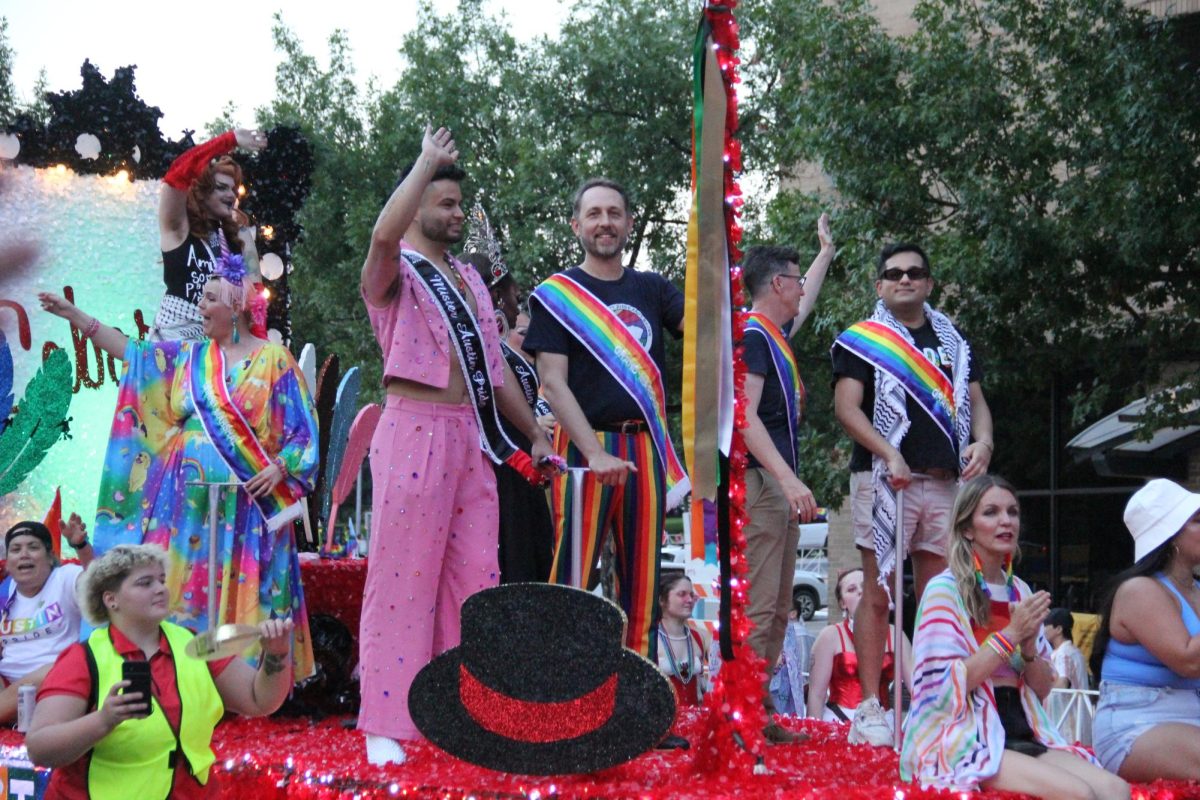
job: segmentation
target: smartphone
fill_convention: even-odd
[[[149,716],[151,697],[151,680],[150,665],[148,661],[125,660],[122,664],[122,680],[129,681],[130,685],[123,690],[122,694],[137,692],[141,693],[142,701],[146,703],[146,710],[138,716]]]

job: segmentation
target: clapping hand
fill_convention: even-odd
[[[1045,591],[1039,591],[1015,604],[1011,604],[1011,614],[1008,629],[1012,641],[1023,645],[1036,646],[1036,640],[1043,621],[1051,606],[1051,595]]]

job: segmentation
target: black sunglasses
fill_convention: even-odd
[[[894,267],[884,270],[880,275],[880,279],[888,281],[897,282],[906,276],[912,281],[924,280],[930,277],[930,271],[924,267],[915,267],[905,270]]]

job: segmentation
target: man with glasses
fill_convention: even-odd
[[[880,686],[888,624],[889,598],[886,580],[896,566],[896,492],[904,489],[903,520],[905,552],[911,554],[918,602],[928,579],[945,569],[957,481],[986,473],[993,453],[992,419],[980,386],[981,370],[967,341],[946,316],[926,304],[934,284],[927,255],[914,243],[889,244],[880,254],[875,288],[879,299],[870,319],[856,324],[840,335],[832,348],[836,418],[855,443],[850,462],[852,525],[864,572],[863,596],[854,619],[854,640],[863,699],[852,723],[849,742],[889,746],[893,735],[880,700],[887,701],[885,687]]]
[[[818,219],[819,253],[805,274],[800,273],[798,250],[789,247],[763,246],[748,248],[742,261],[743,282],[753,301],[742,342],[744,361],[747,367],[745,425],[741,430],[750,456],[745,478],[746,508],[750,520],[744,528],[750,586],[748,615],[754,626],[747,643],[767,662],[768,675],[778,660],[787,628],[799,532],[797,521],[810,522],[816,515],[816,502],[810,489],[796,476],[800,464],[797,432],[804,410],[804,388],[789,340],[811,312],[835,251],[827,214]],[[774,703],[766,683],[762,694],[768,722],[763,735],[772,743],[789,743],[801,739],[773,721]]]

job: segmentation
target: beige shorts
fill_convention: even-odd
[[[940,480],[914,474],[914,479],[904,491],[904,509],[905,552],[924,551],[945,558],[947,551],[952,521],[952,512],[958,484],[955,480]],[[870,471],[851,473],[850,486],[852,523],[855,545],[861,549],[874,550],[874,537],[872,531],[873,490]]]

